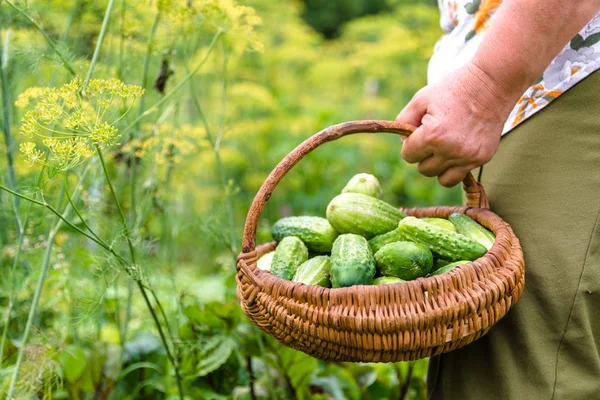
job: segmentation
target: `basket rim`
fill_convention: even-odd
[[[509,224],[488,208],[475,208],[463,206],[434,206],[432,207],[398,208],[412,217],[416,212],[426,212],[430,211],[437,212],[441,210],[447,209],[468,215],[487,228],[491,230],[496,235],[496,239],[493,245],[482,257],[457,266],[450,271],[443,274],[426,277],[421,277],[403,282],[383,285],[354,285],[349,287],[337,288],[330,288],[318,287],[323,294],[346,292],[353,288],[369,289],[378,288],[382,290],[386,287],[406,286],[417,283],[424,283],[428,281],[434,281],[438,279],[444,279],[453,274],[457,274],[461,271],[473,270],[480,261],[494,257],[499,262],[494,264],[502,265],[502,261],[506,261],[511,252],[503,252],[507,256],[499,258],[495,253],[505,249],[501,244],[499,240],[498,230],[499,226],[488,226],[482,218],[481,214],[485,214],[502,223],[508,228],[508,232],[499,231],[507,236],[516,237]],[[268,271],[257,269],[256,264],[259,257],[275,249],[277,245],[277,241],[271,241],[257,246],[253,251],[246,253],[241,252],[237,259],[238,267],[245,269],[242,263],[253,272],[259,286],[262,279],[271,279],[283,286],[288,288],[297,287],[315,287],[315,285],[306,285],[302,283],[283,279],[273,275]]]

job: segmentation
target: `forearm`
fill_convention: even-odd
[[[496,16],[484,38],[472,61],[474,65],[492,79],[509,101],[508,107],[512,107],[523,92],[539,78],[547,67],[563,48],[593,17],[600,9],[600,0],[567,1],[563,0],[504,0],[497,12]]]

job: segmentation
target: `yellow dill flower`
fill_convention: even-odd
[[[21,145],[21,152],[29,165],[40,163],[48,167],[50,175],[73,168],[94,155],[94,145],[103,148],[118,145],[120,136],[116,124],[131,108],[135,99],[143,94],[144,90],[138,86],[125,84],[117,79],[91,79],[87,88],[82,81],[76,78],[59,88],[30,88],[23,92],[18,98],[15,104],[19,107],[32,107],[24,115],[21,121],[20,133],[29,137],[39,137],[48,149],[48,158],[45,152],[37,148],[34,142],[26,142]]]
[[[20,152],[29,166],[31,166],[37,163],[43,164],[45,157],[45,153],[37,148],[35,142],[22,142],[19,147]]]
[[[120,136],[116,127],[105,122],[96,125],[92,130],[90,134],[90,138],[92,142],[102,148],[119,144],[118,140]]]

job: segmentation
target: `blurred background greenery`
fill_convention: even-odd
[[[274,165],[305,138],[332,124],[359,119],[392,119],[426,81],[426,65],[439,34],[437,2],[430,0],[99,0],[6,0],[0,3],[3,143],[0,147],[0,181],[4,187],[39,201],[36,205],[0,190],[0,333],[0,398],[49,399],[177,399],[182,391],[190,399],[314,398],[319,399],[425,399],[426,361],[392,364],[325,363],[283,347],[254,328],[240,310],[235,297],[235,258],[239,251],[244,220],[252,198]],[[118,146],[104,149],[105,172],[97,155],[80,165],[51,177],[46,169],[29,165],[19,154],[20,142],[33,140],[20,134],[21,119],[29,109],[14,106],[19,94],[31,87],[59,87],[93,70],[94,79],[116,79],[146,88],[146,93],[115,126],[122,132]],[[262,216],[257,242],[270,241],[269,227],[279,218],[289,215],[324,215],[326,205],[357,172],[374,173],[384,185],[384,200],[401,207],[460,203],[460,189],[447,189],[418,174],[415,167],[401,162],[399,137],[355,135],[320,147],[291,171],[278,187]],[[77,230],[92,230],[115,251],[111,253]],[[66,212],[71,224],[60,224],[45,204]],[[135,253],[129,274],[114,254],[128,260]],[[134,281],[152,292],[147,302]],[[98,43],[97,61],[91,62]]]

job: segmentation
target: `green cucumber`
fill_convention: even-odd
[[[457,230],[454,224],[448,220],[446,219],[440,218],[426,217],[422,217],[424,218],[419,218],[431,224],[436,225],[443,228],[456,232]]]
[[[360,193],[369,196],[377,198],[381,198],[382,194],[382,189],[379,180],[373,175],[364,173],[360,173],[352,177],[343,189],[341,193]]]
[[[429,276],[439,275],[448,272],[456,267],[467,263],[471,261],[462,260],[452,263],[448,264],[430,273]]]
[[[430,250],[425,246],[418,243],[401,241],[388,244],[382,247],[375,255],[376,265],[378,274],[383,276],[394,277],[406,280],[410,280],[426,276],[431,270],[433,263],[433,256]]]
[[[262,270],[269,271],[270,271],[273,258],[275,251],[272,251],[267,253],[260,257],[257,261],[257,268]]]
[[[406,238],[400,230],[396,229],[391,231],[374,237],[369,240],[369,245],[374,254],[381,249],[385,245],[396,242],[406,240]]]
[[[328,256],[318,256],[308,260],[301,265],[300,266],[292,280],[295,282],[300,282],[309,285],[316,285],[324,287],[331,287],[330,276],[330,260]]]
[[[451,263],[448,261],[436,258],[434,260],[433,268],[432,266],[432,271],[434,271],[443,267]]]
[[[406,217],[406,214],[389,204],[381,200],[363,194],[355,193],[345,193],[337,196],[330,202],[327,208],[327,219],[336,231],[340,233],[351,233],[363,236],[368,239],[373,237],[390,231],[396,228],[400,220]]]
[[[414,217],[407,217],[399,224],[398,229],[408,240],[422,244],[429,248],[435,257],[448,261],[469,260],[474,260],[484,255],[487,251],[485,247],[474,241],[459,233],[453,232],[435,225],[430,224]]]
[[[295,236],[302,240],[310,251],[318,253],[330,252],[334,241],[337,236],[337,233],[325,218],[310,216],[293,216],[280,219],[272,227],[271,232],[274,239],[279,242],[285,237],[291,236]]]
[[[465,214],[457,213],[453,213],[448,218],[454,225],[459,233],[475,241],[484,246],[488,251],[493,245],[496,238],[494,234],[490,231]]]
[[[375,273],[375,261],[367,241],[364,237],[353,234],[344,234],[339,236],[334,242],[330,258],[331,268],[331,280],[333,288],[337,288],[363,284],[372,284]]]
[[[290,236],[282,239],[279,243],[275,251],[272,262],[270,272],[274,275],[287,280],[291,280],[294,276],[301,264],[308,260],[308,250],[302,241],[298,237]]]
[[[406,281],[404,280],[399,278],[393,277],[392,277],[385,276],[374,279],[373,284],[376,285],[388,284],[401,283]]]

